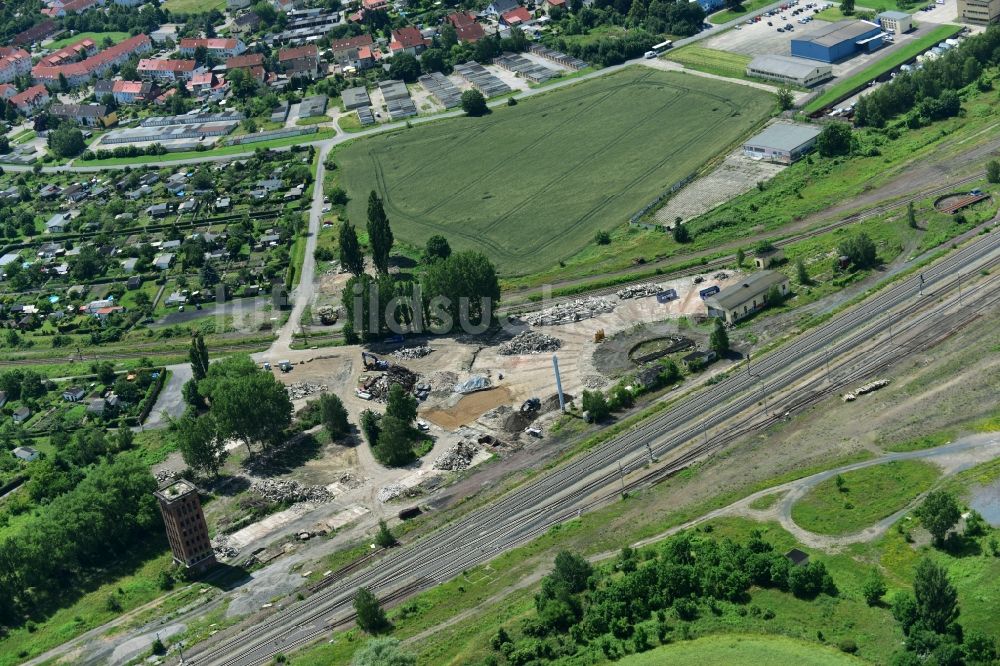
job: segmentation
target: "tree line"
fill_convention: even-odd
[[[991,26],[981,34],[967,37],[960,45],[934,60],[925,60],[919,69],[897,74],[891,81],[860,98],[855,107],[854,123],[859,126],[881,127],[898,115],[905,114],[905,122],[910,127],[919,127],[933,121],[957,115],[960,110],[959,89],[977,82],[982,90],[989,89],[990,84],[982,78],[984,67],[1000,64],[1000,27]]]

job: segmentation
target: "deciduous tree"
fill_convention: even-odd
[[[189,357],[192,370],[192,375],[195,380],[200,381],[206,377],[209,369],[209,360],[208,351],[201,332],[194,332],[189,350]]]
[[[377,634],[387,630],[390,625],[378,599],[367,588],[363,587],[356,592],[353,605],[357,618],[357,624],[364,631],[371,634]]]
[[[944,491],[931,491],[915,513],[923,525],[931,534],[938,545],[943,544],[946,534],[959,520],[961,513],[953,495]]]

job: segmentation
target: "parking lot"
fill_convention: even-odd
[[[814,20],[804,25],[796,23],[804,15],[794,16],[787,12],[782,15],[771,17],[764,17],[761,22],[750,25],[744,24],[741,30],[731,30],[704,41],[706,47],[734,53],[739,53],[754,56],[766,54],[790,55],[790,39],[810,36],[829,24],[819,19]],[[861,70],[895,50],[901,48],[912,40],[923,37],[927,32],[937,27],[936,23],[929,21],[923,24],[917,24],[915,29],[905,35],[896,35],[894,42],[870,54],[859,54],[832,65],[834,77],[844,77]],[[793,32],[777,33],[777,27],[782,26],[791,22],[794,28]],[[933,13],[918,12],[914,17],[919,20]],[[956,0],[948,0],[951,4],[953,19]],[[766,25],[769,19],[774,26]],[[943,12],[948,10],[934,9]],[[785,15],[785,21],[780,18]]]
[[[770,17],[764,16],[761,21],[751,24],[742,24],[740,30],[730,30],[704,41],[703,45],[710,48],[753,56],[768,54],[783,55],[790,55],[790,38],[807,36],[816,32],[819,28],[828,24],[820,20],[814,20],[804,25],[797,23],[799,19],[811,15],[813,10],[809,9],[798,15],[793,16],[790,10],[779,15]],[[778,27],[783,27],[787,24],[792,24],[794,32],[777,32]],[[768,27],[768,22],[774,24]]]

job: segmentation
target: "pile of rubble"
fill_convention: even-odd
[[[391,484],[379,489],[377,492],[376,498],[381,503],[386,503],[402,495],[406,491],[405,487],[399,484]]]
[[[583,386],[588,389],[602,389],[606,387],[609,381],[604,377],[600,375],[593,374],[584,376],[582,379]]]
[[[404,391],[411,392],[416,384],[418,379],[417,375],[406,368],[398,365],[392,365],[384,373],[365,383],[360,387],[372,396],[373,401],[385,402],[392,384],[400,384]]]
[[[858,388],[852,393],[848,393],[843,396],[843,400],[846,402],[850,402],[855,400],[860,396],[883,388],[889,384],[891,380],[885,379],[879,379],[864,385]]]
[[[389,355],[399,359],[418,359],[428,355],[434,350],[427,346],[417,346],[415,347],[402,348],[394,351]]]
[[[495,430],[514,435],[521,433],[534,419],[536,415],[535,413],[524,413],[508,405],[501,405],[483,414],[479,420],[485,425]]]
[[[438,470],[457,471],[467,469],[478,450],[478,448],[475,444],[464,441],[460,441],[454,446],[450,448],[442,455],[434,461],[433,468]]]
[[[323,486],[305,486],[293,480],[262,479],[262,480],[254,481],[250,488],[251,492],[271,502],[299,502],[303,501],[324,502],[332,501],[335,497]]]
[[[343,471],[340,475],[336,482],[347,489],[355,489],[360,487],[365,483],[365,479],[357,476],[350,471]]]
[[[230,559],[234,558],[239,554],[239,550],[229,544],[229,535],[221,534],[212,541],[213,550],[217,559]]]
[[[173,470],[169,469],[165,469],[156,472],[154,475],[158,485],[160,486],[173,481],[177,478],[177,473]]]
[[[328,386],[324,384],[318,384],[306,382],[296,382],[287,386],[286,389],[290,399],[293,400],[304,398],[316,393],[324,392],[328,391]]]
[[[537,354],[557,351],[561,346],[561,340],[543,333],[534,331],[524,331],[498,346],[498,354],[505,355]]]
[[[332,325],[336,323],[339,317],[339,308],[329,305],[324,305],[315,310],[315,315],[322,325]]]
[[[653,296],[660,292],[664,289],[662,285],[649,283],[638,285],[632,285],[624,287],[617,292],[618,298],[623,300]]]
[[[601,314],[613,311],[615,307],[615,303],[609,300],[597,297],[584,298],[551,307],[535,313],[525,314],[525,320],[530,324],[537,326],[557,325],[571,323],[595,317]]]

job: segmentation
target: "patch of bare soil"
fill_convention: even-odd
[[[511,391],[506,387],[498,387],[463,395],[452,407],[442,407],[424,412],[420,415],[427,420],[446,429],[452,430],[475,421],[486,412],[502,405],[508,405],[511,401]]]

